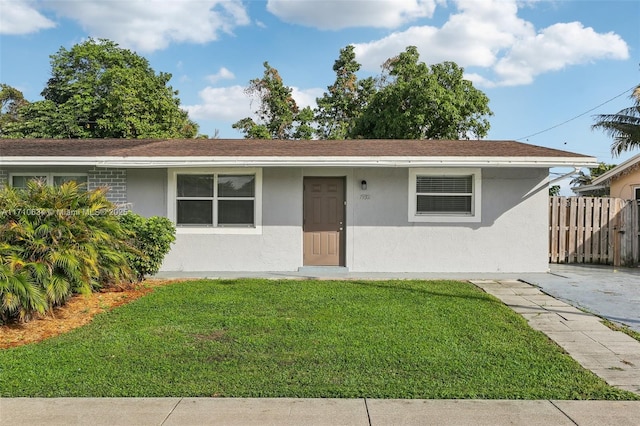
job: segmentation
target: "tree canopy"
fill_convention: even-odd
[[[334,63],[333,70],[336,74],[336,80],[321,97],[316,99],[317,107],[315,111],[315,119],[317,126],[316,134],[321,139],[346,139],[352,135],[356,123],[375,92],[375,80],[371,77],[359,80],[356,73],[362,67],[355,59],[354,45],[350,45],[340,50],[339,58]]]
[[[16,89],[8,85],[0,83],[0,135],[2,135],[2,130],[19,120],[19,110],[28,103],[24,98],[23,93]]]
[[[0,132],[4,137],[93,138],[191,138],[197,134],[198,126],[188,118],[187,112],[181,109],[177,93],[168,84],[172,74],[155,72],[146,59],[129,50],[121,48],[115,43],[108,40],[89,39],[69,49],[61,48],[51,58],[51,77],[41,94],[45,100],[25,104],[17,110],[17,119],[8,126],[3,126]]]
[[[309,123],[313,120],[313,113],[309,107],[300,110],[292,95],[292,88],[285,86],[278,70],[270,66],[268,62],[263,63],[265,70],[262,78],[253,79],[245,91],[248,95],[257,98],[260,106],[256,112],[259,121],[257,123],[250,117],[243,118],[231,126],[245,133],[245,138],[254,139],[310,139],[314,133]]]
[[[492,114],[487,96],[463,76],[464,70],[452,61],[431,65],[420,62],[417,48],[413,45],[383,63],[381,76],[361,78],[356,76],[361,66],[356,60],[355,47],[350,45],[340,50],[338,59],[334,63],[335,80],[318,99],[316,109],[299,107],[293,97],[293,89],[285,84],[277,69],[264,62],[264,75],[250,81],[245,93],[257,100],[256,118],[246,117],[231,125],[247,138],[274,139],[344,139],[367,138],[392,139],[460,139],[481,138],[487,135],[490,125],[488,119]],[[189,138],[197,136],[198,127],[180,107],[178,93],[169,84],[171,74],[154,71],[146,59],[108,40],[89,39],[67,50],[63,47],[51,56],[51,76],[42,92],[43,100],[28,102],[18,90],[4,84],[0,86],[0,137],[27,138]]]
[[[596,116],[596,123],[592,125],[592,129],[600,129],[614,139],[610,148],[613,155],[618,156],[623,152],[638,148],[640,148],[640,84],[634,90],[630,97],[634,102],[633,106],[623,109],[615,114],[604,114]]]
[[[257,111],[259,122],[247,117],[235,123],[233,127],[243,131],[247,138],[282,138],[305,139],[314,136],[320,139],[343,139],[366,138],[389,139],[461,139],[480,138],[487,135],[490,125],[487,117],[492,114],[487,96],[463,78],[463,69],[453,62],[446,62],[429,66],[420,61],[416,46],[408,46],[404,52],[384,62],[382,76],[358,79],[357,74],[361,66],[355,59],[354,45],[342,48],[333,68],[337,78],[318,99],[313,116],[305,109],[300,111],[291,95],[292,89],[284,85],[278,71],[265,62],[265,72],[263,78],[251,80],[246,93],[259,99],[260,106]]]
[[[493,114],[489,108],[489,99],[483,92],[475,88],[470,81],[463,79],[463,69],[453,62],[445,62],[429,66],[419,61],[419,55],[416,47],[410,46],[402,53],[386,61],[383,67],[383,74],[380,80],[381,87],[373,96],[370,103],[365,107],[352,132],[351,137],[391,139],[467,139],[484,137],[488,132],[490,125],[486,117]]]

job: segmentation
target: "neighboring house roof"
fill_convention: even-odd
[[[457,166],[555,167],[559,166],[586,167],[598,165],[595,158],[565,151],[510,141],[462,140],[261,140],[239,139],[174,139],[152,140],[114,139],[0,139],[0,165],[87,165],[120,167],[197,166],[242,166],[313,165],[388,166],[405,167],[442,165]]]
[[[617,178],[634,172],[640,168],[640,153],[639,155],[634,156],[599,176],[588,185],[584,185],[572,188],[575,193],[584,193],[609,187],[612,180]]]

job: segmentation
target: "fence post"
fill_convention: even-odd
[[[612,264],[614,263],[615,244],[614,231],[614,223],[613,223],[615,216],[612,211],[613,210],[612,201],[614,199],[606,198],[602,198],[601,224],[602,223],[601,241],[603,254],[603,259],[605,263]]]
[[[615,200],[612,204],[612,210],[614,210],[614,214],[612,219],[613,225],[613,266],[622,266],[622,251],[624,248],[624,236],[625,232],[624,227],[625,227],[624,214],[623,200]]]
[[[638,213],[638,202],[634,200],[621,201],[621,208],[619,214],[618,231],[620,244],[619,251],[619,258],[618,263],[614,266],[633,266],[638,260],[637,256],[638,236],[638,221],[640,220],[637,215]]]
[[[593,221],[592,248],[593,246],[592,253],[593,253],[592,258],[594,263],[601,263],[603,259],[603,255],[602,232],[602,220],[601,222],[602,214],[602,199],[598,198],[592,198],[593,204],[593,216],[592,214]]]
[[[632,234],[633,238],[632,243],[632,252],[633,264],[637,264],[640,263],[640,200],[636,200],[631,202],[632,218]]]
[[[550,251],[549,255],[550,263],[559,263],[558,247],[559,235],[558,217],[559,203],[560,197],[552,196],[550,199],[549,207],[550,207],[549,213],[550,215],[549,238]]]
[[[594,203],[593,198],[584,197],[585,208],[584,223],[584,262],[589,263],[593,262],[592,254],[594,250],[593,249],[593,239],[594,235],[593,230],[593,207]]]
[[[559,230],[559,238],[558,247],[559,263],[567,263],[567,214],[567,198],[563,197],[560,198],[561,204],[559,210],[559,216],[558,220]]]

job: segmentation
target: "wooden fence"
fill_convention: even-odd
[[[550,197],[549,211],[550,215],[549,262],[554,263],[582,263],[611,264],[615,266],[630,266],[640,263],[640,225],[639,202],[614,198],[584,197]]]

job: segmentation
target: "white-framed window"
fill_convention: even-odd
[[[421,168],[409,170],[409,198],[408,217],[410,222],[481,222],[481,169],[477,168]]]
[[[633,192],[634,198],[635,200],[640,201],[640,186],[636,186],[633,188]]]
[[[27,187],[27,183],[31,180],[39,180],[44,181],[47,185],[59,186],[66,182],[74,181],[85,190],[87,185],[87,173],[49,173],[31,172],[29,173],[10,173],[10,180],[11,186],[15,188],[24,189]]]
[[[261,169],[198,169],[170,169],[168,180],[169,193],[168,200],[168,210],[170,219],[175,223],[179,233],[261,233],[262,201],[262,176]]]

